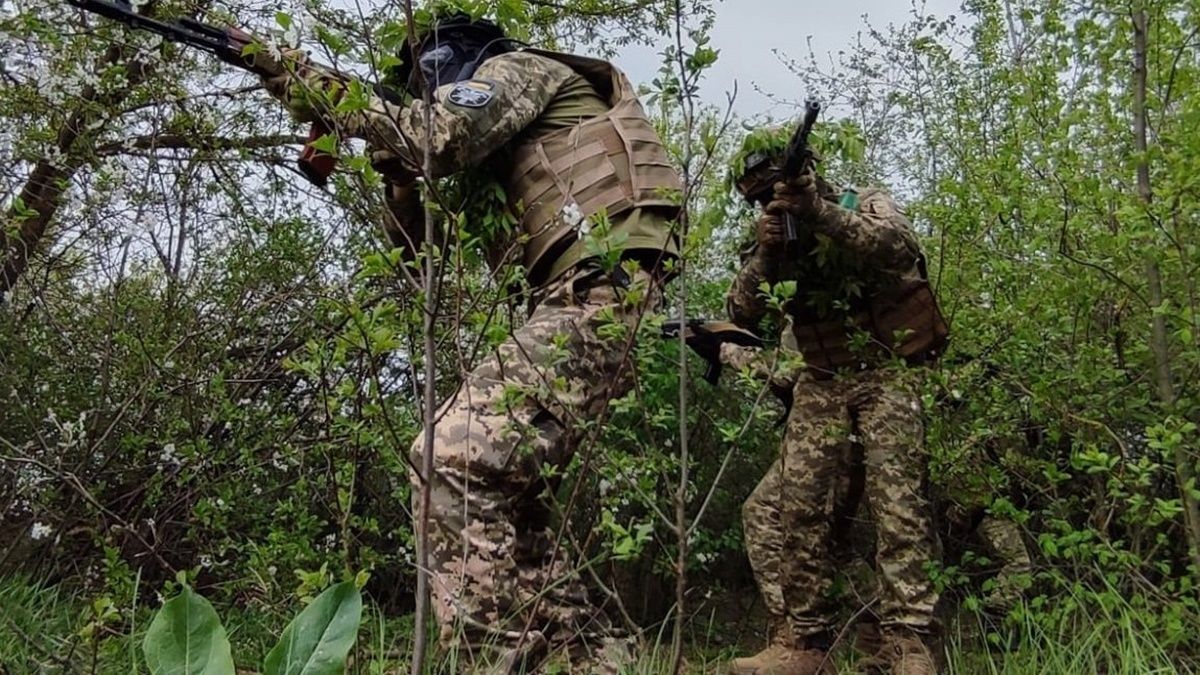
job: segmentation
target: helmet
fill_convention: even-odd
[[[775,184],[781,180],[786,150],[794,129],[780,125],[763,127],[747,133],[740,150],[735,154],[728,182],[751,204],[757,203],[764,206],[772,199]],[[814,160],[820,161],[819,154],[810,147]]]
[[[729,181],[746,200],[751,203],[757,202],[764,205],[770,200],[775,183],[781,180],[783,159],[790,135],[788,130],[782,126],[765,126],[750,131],[743,140],[741,147],[734,157]]]
[[[731,176],[735,187],[741,196],[752,204],[757,202],[763,205],[770,201],[774,188],[775,183],[782,179],[783,152],[758,151],[744,156],[742,170]]]
[[[488,57],[512,50],[513,43],[496,24],[484,19],[475,19],[466,13],[456,12],[437,20],[419,34],[414,55],[411,43],[406,41],[401,48],[400,63],[395,72],[396,80],[415,96],[419,95],[418,83],[423,81],[432,91],[445,84],[470,79],[479,65]]]

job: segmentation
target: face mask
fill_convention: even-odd
[[[449,44],[442,44],[423,53],[418,60],[418,64],[425,81],[431,90],[435,90],[441,85],[458,81],[458,77],[463,65],[463,59],[456,58],[456,52]]]

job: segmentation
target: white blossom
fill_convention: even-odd
[[[274,40],[269,39],[264,41],[265,43],[265,48],[268,55],[271,59],[278,61],[283,61],[283,55],[278,43]]]
[[[34,522],[30,530],[30,538],[34,540],[41,540],[47,537],[53,532],[53,528],[49,525],[39,522]]]
[[[288,27],[282,34],[282,39],[287,46],[293,49],[299,48],[300,42],[300,38],[302,31],[302,22],[294,16]]]
[[[565,225],[571,228],[575,228],[581,237],[586,236],[590,231],[590,224],[585,218],[579,206],[575,201],[565,203],[560,211],[560,217]]]

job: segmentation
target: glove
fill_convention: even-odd
[[[256,65],[263,63],[270,69],[272,64],[278,70],[277,74],[261,78],[267,92],[285,104],[295,118],[302,122],[316,122],[322,118],[321,112],[338,103],[344,93],[345,83],[344,77],[318,67],[310,66],[307,52],[283,47],[275,56],[264,50],[253,55]]]
[[[230,44],[230,54],[220,57],[237,65],[250,68],[257,71],[264,79],[277,76],[285,72],[284,64],[288,56],[295,57],[287,53],[295,51],[286,48],[280,49],[270,49],[261,43],[249,54],[243,53],[247,46],[257,43],[258,39],[253,35],[235,27],[228,27],[225,32]]]
[[[760,250],[768,254],[779,253],[783,251],[785,243],[785,233],[782,216],[777,213],[762,213],[756,222],[756,239]]]
[[[766,207],[765,212],[775,214],[790,213],[799,220],[806,221],[821,219],[827,206],[821,196],[817,186],[816,172],[809,165],[794,180],[777,182],[775,188],[774,200]]]

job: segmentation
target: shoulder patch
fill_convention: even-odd
[[[482,108],[488,105],[495,97],[496,83],[486,80],[473,79],[457,83],[446,93],[446,103],[465,108]]]

